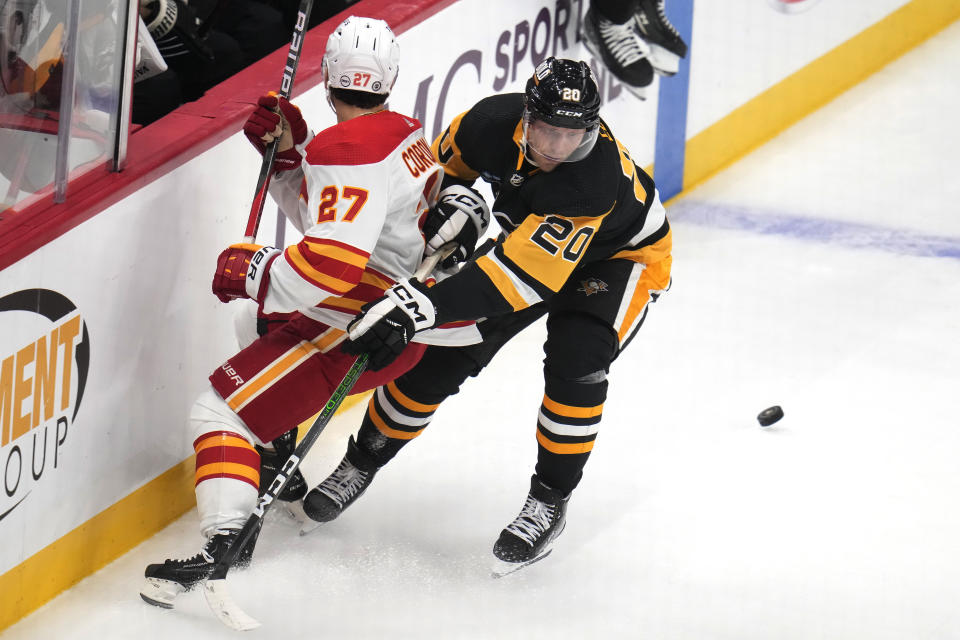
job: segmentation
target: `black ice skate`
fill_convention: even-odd
[[[239,533],[239,529],[217,531],[207,542],[202,550],[194,556],[183,560],[169,559],[160,564],[149,564],[145,571],[145,583],[140,592],[141,598],[149,604],[165,608],[173,608],[176,597],[182,593],[190,590],[210,576],[216,563],[224,555]],[[246,566],[250,563],[256,538],[250,541],[237,558],[233,566]]]
[[[607,67],[617,79],[624,83],[629,90],[641,99],[646,99],[646,87],[652,83],[654,71],[648,56],[651,50],[649,45],[639,36],[633,20],[619,25],[599,15],[591,8],[587,12],[584,19],[583,32],[587,49]]]
[[[639,10],[635,17],[635,22],[640,35],[650,46],[651,51],[649,57],[654,69],[660,74],[666,76],[673,76],[679,70],[679,60],[687,55],[687,46],[675,28],[669,21],[664,12],[664,0],[639,0]]]
[[[569,495],[565,496],[560,492],[543,484],[535,474],[531,479],[531,487],[522,510],[515,520],[502,531],[493,549],[495,560],[493,568],[493,576],[498,578],[518,570],[549,555],[556,539],[562,532],[565,526],[565,515]]]
[[[378,468],[375,462],[357,446],[355,439],[352,435],[349,440],[346,454],[334,472],[316,487],[308,493],[303,502],[303,510],[308,519],[301,529],[300,534],[304,535],[315,529],[321,524],[334,520],[348,507],[360,497],[371,483]]]

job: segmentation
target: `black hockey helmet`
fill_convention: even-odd
[[[522,143],[525,155],[530,162],[543,168],[563,162],[576,162],[588,156],[595,145],[599,132],[600,117],[599,112],[601,102],[598,88],[593,78],[589,67],[585,62],[549,57],[538,66],[526,85],[523,118]]]
[[[534,118],[558,127],[587,129],[598,126],[601,101],[598,88],[587,62],[549,57],[540,64],[526,84],[525,97],[526,108]]]

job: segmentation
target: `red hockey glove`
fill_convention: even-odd
[[[429,256],[448,243],[455,242],[457,246],[451,254],[442,261],[441,268],[448,269],[458,263],[466,261],[474,251],[479,237],[483,235],[490,223],[490,211],[482,195],[474,189],[460,185],[451,185],[440,192],[437,205],[428,213],[423,226],[423,232],[426,240],[425,255]]]
[[[212,291],[221,301],[225,303],[237,298],[250,298],[260,303],[265,296],[269,280],[269,268],[273,261],[280,255],[281,251],[273,247],[242,243],[232,245],[223,251],[218,258],[217,266],[212,285]]]
[[[306,140],[308,129],[299,108],[283,98],[271,93],[259,98],[258,105],[248,118],[244,126],[244,133],[262,156],[265,152],[267,145],[276,138],[280,138],[273,166],[275,172],[291,170],[300,166],[303,157],[294,145],[300,145]]]
[[[433,327],[436,321],[435,307],[427,295],[427,286],[415,280],[404,280],[388,289],[385,296],[362,306],[360,314],[348,325],[348,340],[343,343],[342,351],[358,355],[366,352],[369,357],[369,369],[376,371],[389,365],[398,357],[417,331]]]

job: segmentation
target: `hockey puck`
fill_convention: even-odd
[[[761,426],[766,427],[771,425],[783,418],[784,412],[780,406],[775,405],[768,408],[759,413],[757,417],[757,420]]]

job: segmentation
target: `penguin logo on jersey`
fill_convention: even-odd
[[[596,294],[608,291],[608,285],[602,280],[594,278],[592,278],[581,281],[581,286],[577,291],[585,293],[586,296],[590,296]]]
[[[514,173],[509,180],[510,184],[515,187],[522,185],[525,180],[525,176],[519,173]]]

